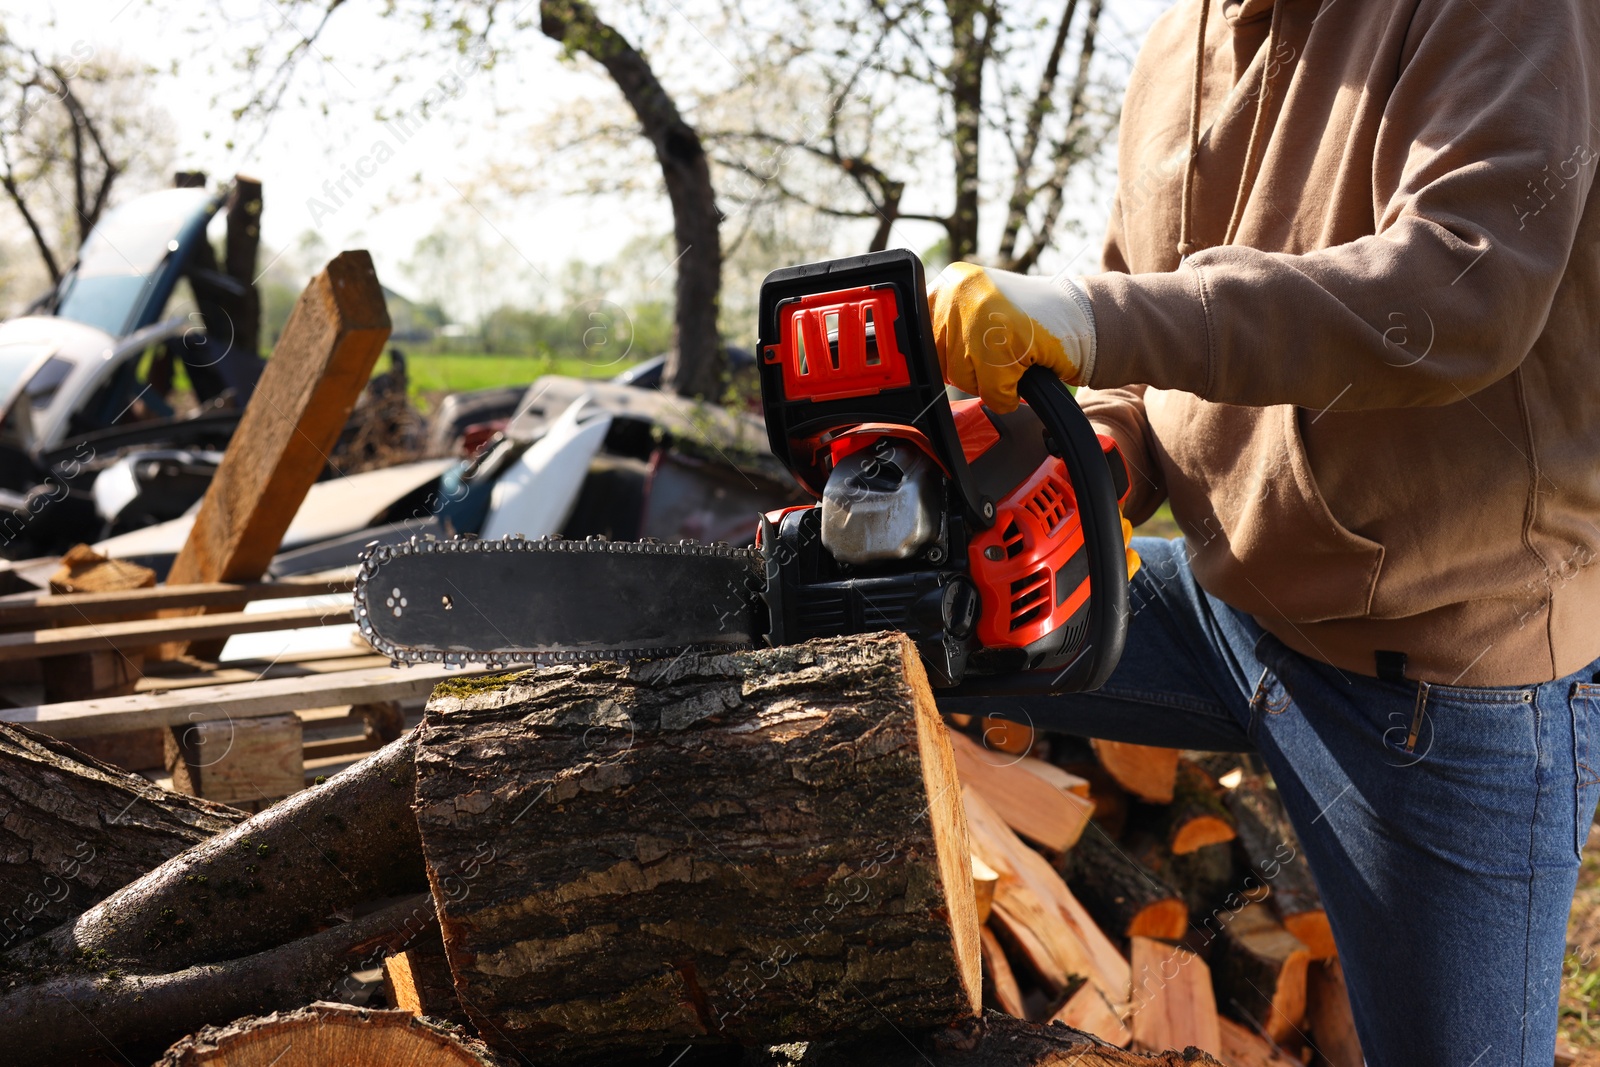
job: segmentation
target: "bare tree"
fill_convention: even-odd
[[[82,42],[67,56],[47,57],[0,31],[0,187],[23,221],[52,283],[58,283],[82,242],[109,205],[114,188],[142,156],[148,156],[148,117],[131,98],[142,94],[142,72],[129,64],[97,57]]]
[[[978,256],[985,184],[994,185],[995,154],[984,154],[986,135],[1001,136],[1009,150],[1010,172],[1000,242],[988,258],[1006,269],[1029,271],[1057,240],[1073,171],[1096,160],[1116,123],[1115,86],[1096,85],[1095,74],[1104,0],[1049,0],[1055,10],[1031,0],[909,0],[846,0],[832,16],[832,36],[808,24],[780,55],[810,62],[821,88],[823,122],[816,128],[780,130],[758,109],[751,109],[752,123],[722,126],[706,134],[718,165],[761,179],[765,193],[799,201],[826,215],[874,222],[870,249],[887,248],[895,223],[906,220],[937,223],[944,229],[951,260]],[[886,117],[918,107],[943,126],[936,144],[909,145],[887,130]],[[927,187],[940,153],[947,153],[950,184],[941,197],[945,210],[909,206],[908,189]],[[1050,28],[1048,48],[1036,55],[1040,28]],[[843,182],[819,181],[817,169],[836,172]],[[818,49],[808,41],[843,37],[843,42]],[[765,154],[754,168],[746,156],[751,147]]]

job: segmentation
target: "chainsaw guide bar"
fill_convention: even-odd
[[[363,553],[354,595],[356,620],[363,638],[396,663],[486,664],[491,667],[649,658],[691,650],[738,650],[758,644],[766,627],[762,557],[753,550],[718,544],[508,538],[494,540],[418,539],[395,545],[370,545]]]

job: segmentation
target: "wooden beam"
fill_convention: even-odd
[[[166,608],[225,608],[253,601],[352,592],[354,579],[331,580],[289,580],[280,582],[250,583],[211,582],[116,591],[60,594],[24,593],[0,598],[0,631],[118,619]]]
[[[176,726],[198,721],[190,712],[203,712],[206,718],[237,718],[267,716],[303,709],[427,697],[440,680],[485,673],[484,669],[446,670],[441,664],[400,670],[383,667],[301,677],[280,678],[226,685],[200,686],[175,691],[47,705],[0,709],[0,721],[22,723],[50,736],[67,739],[148,726]]]
[[[139,649],[156,642],[224,638],[236,634],[266,632],[349,622],[351,607],[341,606],[300,608],[274,612],[247,613],[241,612],[216,616],[144,619],[0,634],[0,662],[107,649]]]
[[[325,468],[340,431],[367,382],[391,329],[382,291],[368,253],[348,250],[333,259],[306,287],[295,306],[203,500],[189,536],[169,571],[168,584],[253,581],[262,576],[308,491]]]

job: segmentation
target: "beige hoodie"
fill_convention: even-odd
[[[1600,0],[1181,0],[1156,23],[1135,65],[1121,121],[1118,190],[1101,274],[1086,278],[1099,336],[1092,388],[1079,394],[1092,419],[1118,438],[1136,471],[1135,522],[1169,496],[1203,588],[1252,616],[1295,650],[1350,671],[1378,675],[1376,652],[1404,652],[1407,677],[1451,685],[1515,685],[1564,676],[1600,657],[1600,211],[1590,194],[1600,157]]]

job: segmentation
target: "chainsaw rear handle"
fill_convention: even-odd
[[[1129,613],[1127,560],[1117,493],[1105,452],[1094,429],[1065,384],[1048,368],[1035,365],[1023,372],[1017,391],[1038,417],[1067,468],[1076,498],[1089,567],[1090,590],[1087,637],[1081,653],[1064,668],[971,678],[946,693],[953,696],[988,696],[1082,692],[1101,688],[1119,662],[1124,646]]]

